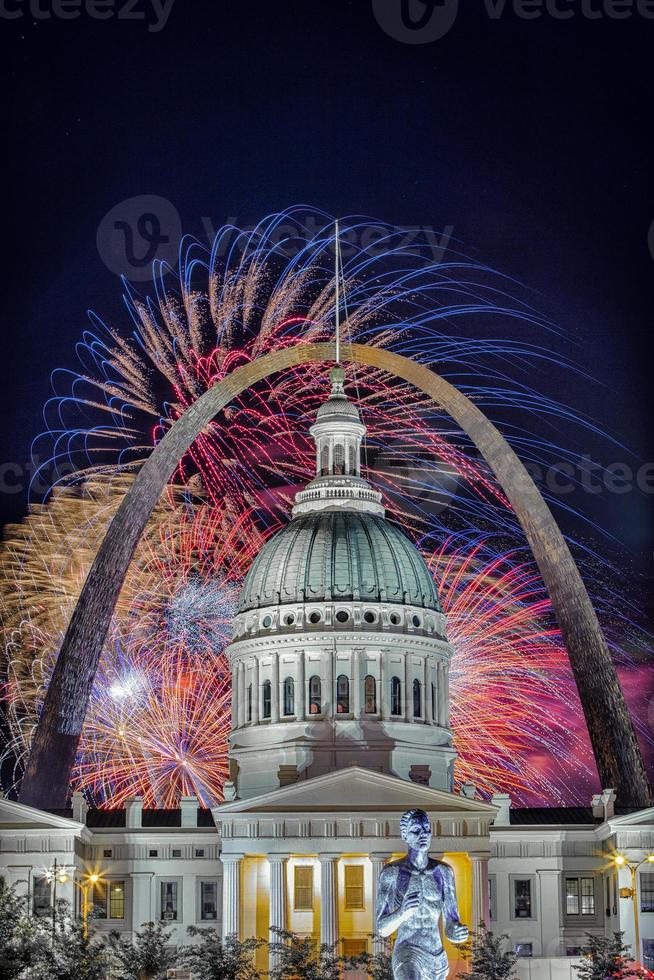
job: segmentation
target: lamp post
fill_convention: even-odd
[[[94,884],[100,880],[100,875],[96,873],[89,874],[85,880],[79,881],[75,878],[75,869],[72,867],[72,876],[68,874],[69,869],[65,866],[58,866],[56,858],[53,867],[46,872],[46,879],[53,883],[53,891],[52,938],[54,943],[56,932],[56,887],[58,882],[63,884],[69,881],[79,888],[82,894],[82,912],[83,934],[86,939],[88,935],[89,893]]]
[[[625,867],[630,871],[631,879],[631,887],[620,888],[619,893],[621,898],[631,898],[633,907],[634,931],[635,944],[634,958],[638,964],[641,960],[639,920],[638,901],[637,887],[638,883],[638,870],[644,864],[654,865],[654,854],[648,855],[639,862],[630,862],[624,854],[616,854],[613,859],[613,863],[618,868]]]

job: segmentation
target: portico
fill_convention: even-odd
[[[369,949],[369,937],[375,933],[374,910],[380,870],[390,858],[404,853],[399,826],[401,814],[408,808],[419,807],[428,812],[434,832],[432,855],[446,860],[454,867],[462,915],[469,921],[486,920],[488,904],[488,862],[490,855],[490,827],[497,812],[496,806],[356,766],[309,779],[248,800],[235,800],[212,810],[222,843],[223,881],[223,933],[236,932],[243,938],[254,935],[266,938],[271,927],[286,928],[330,944],[340,939],[345,950]],[[457,956],[454,946],[448,953],[456,960]]]

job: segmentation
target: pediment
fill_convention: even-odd
[[[637,827],[640,829],[650,829],[654,830],[654,807],[649,807],[626,814],[610,818],[608,822],[612,828],[626,829],[630,827]]]
[[[489,804],[411,782],[356,766],[352,767],[300,782],[245,800],[237,800],[213,809],[214,817],[219,820],[223,815],[242,813],[278,812],[401,812],[414,807],[436,813],[470,815],[474,814],[494,817],[498,808]]]
[[[78,832],[83,829],[84,825],[66,817],[20,804],[20,803],[2,798],[0,802],[0,830],[30,830],[49,829],[68,830],[72,832]]]

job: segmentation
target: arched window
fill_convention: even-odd
[[[250,683],[247,689],[247,721],[250,722],[252,721],[252,684]]]
[[[348,456],[349,460],[348,467],[348,474],[355,474],[355,449],[354,445],[349,447]]]
[[[364,682],[365,710],[365,714],[374,714],[377,712],[376,697],[376,679],[371,675],[366,675]]]
[[[402,687],[400,679],[396,676],[391,678],[390,686],[391,694],[391,715],[396,716],[400,716],[402,713]]]
[[[432,719],[435,723],[438,721],[436,709],[436,687],[434,683],[431,683],[431,707]]]
[[[322,449],[321,458],[321,471],[322,475],[329,475],[329,448],[326,444]]]
[[[294,679],[291,677],[285,677],[283,684],[283,712],[285,716],[290,716],[294,714]]]
[[[343,475],[345,467],[345,451],[342,444],[336,444],[334,448],[334,475]]]
[[[309,681],[309,714],[320,714],[322,710],[321,701],[321,680],[319,676],[313,675]]]
[[[349,684],[349,678],[345,675],[339,675],[337,679],[336,689],[337,697],[337,713],[349,713],[350,709]]]
[[[421,685],[420,680],[414,679],[413,684],[413,718],[421,718],[422,714],[421,701]]]
[[[262,686],[262,719],[269,719],[271,716],[271,699],[272,689],[270,680],[265,680]]]

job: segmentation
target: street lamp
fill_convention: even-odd
[[[613,858],[613,863],[618,869],[624,867],[629,869],[631,876],[631,888],[625,887],[619,889],[620,898],[631,898],[633,906],[634,929],[635,943],[635,959],[637,963],[641,961],[638,901],[637,889],[638,879],[637,874],[640,867],[644,864],[654,865],[654,854],[648,855],[639,862],[630,862],[624,854],[616,854]]]
[[[58,866],[56,858],[52,869],[46,872],[46,879],[53,883],[53,943],[55,938],[56,928],[56,888],[57,882],[64,884],[70,881],[79,888],[82,894],[82,914],[83,932],[85,939],[88,935],[89,893],[91,889],[100,879],[100,874],[94,872],[88,875],[85,879],[80,881],[75,878],[75,869],[72,867],[72,876],[68,873],[69,869],[65,866]]]

